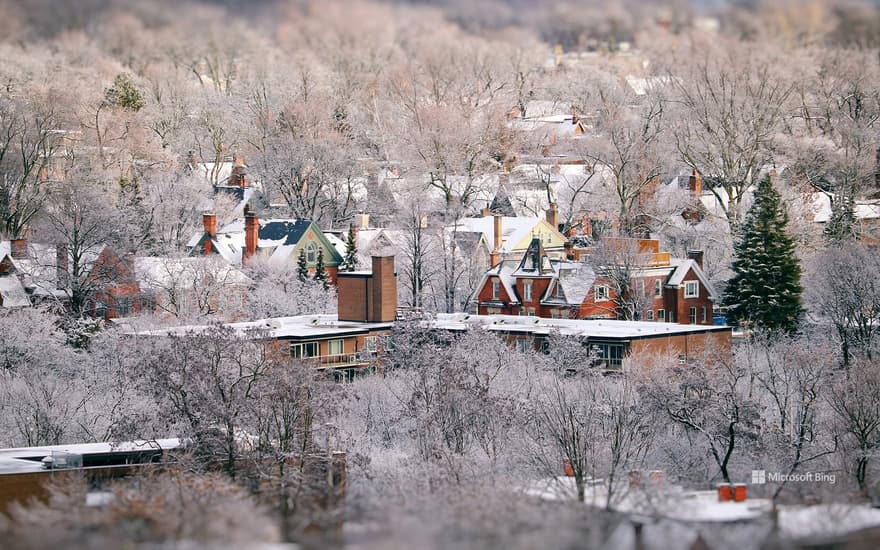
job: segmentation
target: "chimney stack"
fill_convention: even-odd
[[[61,243],[56,246],[56,289],[61,290],[67,289],[69,284],[68,259],[68,248],[66,244]]]
[[[492,212],[490,208],[490,205],[487,203],[486,207],[482,208],[481,211],[481,217],[487,217],[492,215]]]
[[[493,219],[494,250],[499,251],[501,250],[503,242],[502,225],[502,214],[498,213],[495,213]]]
[[[16,239],[12,239],[10,242],[10,251],[12,259],[22,259],[27,257],[28,244],[27,239],[23,238]]]
[[[259,222],[255,212],[254,212],[247,206],[245,213],[245,248],[242,260],[242,264],[248,259],[254,256],[256,253],[258,242],[259,226]]]
[[[700,197],[702,193],[702,179],[698,172],[694,169],[688,181],[688,188],[691,193],[696,197]]]
[[[396,320],[397,308],[397,284],[394,265],[394,256],[372,256],[371,297],[371,304],[369,322],[388,322]]]
[[[550,202],[550,208],[546,212],[546,221],[552,226],[554,230],[559,230],[559,220],[557,204],[554,202]]]
[[[490,252],[490,267],[494,267],[500,263],[500,255],[498,251],[494,250]]]
[[[703,264],[704,252],[701,250],[693,250],[691,251],[687,251],[687,258],[693,260],[698,265],[701,270],[703,269]]]
[[[365,229],[369,228],[370,220],[370,215],[366,213],[361,213],[356,215],[355,216],[355,225],[361,229]]]
[[[211,238],[204,241],[204,255],[207,256],[211,255],[212,251],[212,242],[210,239],[216,238],[216,215],[213,213],[205,213],[203,216],[203,224],[204,232]]]

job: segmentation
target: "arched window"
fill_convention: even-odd
[[[313,243],[308,243],[306,250],[306,259],[309,264],[315,264],[317,257],[317,246]]]

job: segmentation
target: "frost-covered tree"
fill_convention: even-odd
[[[356,271],[359,266],[357,242],[354,226],[350,226],[349,230],[346,236],[345,245],[345,251],[342,264],[339,267],[339,271]]]
[[[740,235],[735,247],[735,257],[732,267],[734,274],[726,289],[724,303],[728,308],[728,320],[738,325],[749,323],[765,329],[793,332],[797,329],[802,314],[801,297],[801,267],[795,252],[794,239],[787,233],[788,215],[778,192],[774,188],[771,179],[767,177],[761,181],[755,193],[755,200],[741,229]]]
[[[317,253],[317,257],[315,267],[314,280],[321,285],[324,290],[329,290],[330,286],[329,276],[326,271],[324,261],[323,250],[319,249]]]

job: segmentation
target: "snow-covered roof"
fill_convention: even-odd
[[[473,315],[461,313],[438,314],[434,320],[428,322],[431,327],[449,330],[464,330],[471,327],[496,332],[517,332],[536,335],[547,335],[554,331],[567,335],[598,339],[632,339],[662,337],[680,334],[729,331],[730,327],[723,326],[693,325],[640,321],[553,319],[507,315]]]
[[[502,216],[501,220],[502,228],[502,245],[499,252],[505,253],[524,249],[516,247],[534,232],[537,231],[538,226],[547,223],[540,217],[516,217]],[[487,243],[494,244],[494,220],[492,215],[476,218],[461,218],[454,229],[458,232],[478,232],[482,233]],[[564,236],[558,233],[560,239],[565,240]],[[556,228],[548,228],[554,231]]]
[[[674,77],[668,76],[640,77],[632,75],[626,75],[625,81],[635,95],[642,96],[661,88],[673,82]]]
[[[710,298],[715,299],[717,295],[713,286],[697,263],[691,259],[682,259],[674,258],[669,261],[673,265],[674,269],[665,283],[667,287],[681,287],[684,281],[684,277],[692,270],[707,290]]]
[[[12,474],[45,471],[41,458],[62,454],[70,454],[84,456],[150,450],[165,450],[174,449],[186,445],[186,441],[176,438],[141,440],[122,442],[113,442],[57,445],[34,447],[0,449],[0,474]]]
[[[317,239],[326,238],[309,220],[293,219],[258,219],[259,228],[257,248],[263,255],[268,255],[270,264],[280,266],[289,261],[293,251],[304,235],[307,235],[309,230],[314,230]],[[245,222],[243,218],[237,218],[218,230],[216,237],[211,240],[213,249],[226,261],[235,265],[240,265],[242,260],[242,254],[245,247]],[[201,231],[194,234],[188,242],[190,248],[197,247],[205,236],[205,232]],[[342,258],[324,258],[328,263]],[[331,242],[331,254],[337,249]]]
[[[27,307],[31,305],[29,298],[17,276],[13,275],[7,275],[5,276],[0,276],[0,298],[1,306],[5,308],[23,307]]]
[[[135,271],[138,282],[144,287],[167,288],[173,287],[182,288],[191,288],[198,284],[204,278],[210,276],[216,281],[221,281],[225,284],[250,285],[253,281],[238,269],[225,262],[211,262],[209,258],[197,257],[176,258],[154,257],[137,257],[135,261]]]
[[[264,319],[245,322],[231,323],[225,325],[243,336],[252,333],[264,338],[277,339],[294,339],[299,340],[320,339],[350,335],[362,334],[377,330],[389,330],[394,323],[377,323],[346,321],[339,321],[337,314],[316,314]],[[142,335],[157,336],[176,334],[181,335],[203,332],[213,328],[209,325],[191,325],[155,330],[142,331],[137,333]]]
[[[57,250],[55,246],[41,243],[28,242],[26,255],[22,258],[15,258],[8,254],[13,265],[20,276],[22,285],[27,289],[31,289],[36,296],[46,296],[65,297],[65,290],[57,288]],[[85,274],[89,273],[100,256],[104,252],[106,245],[98,244],[81,252],[79,262],[81,273]],[[11,245],[10,241],[0,241],[0,252],[9,251]],[[73,259],[68,252],[68,266],[73,265]],[[4,256],[0,254],[0,260]]]
[[[813,222],[818,223],[826,223],[831,219],[832,213],[832,208],[833,194],[817,192],[812,194],[809,198],[810,208],[813,214]],[[880,200],[873,200],[869,201],[856,201],[854,208],[854,212],[856,219],[864,220],[869,219],[876,219],[880,218]]]

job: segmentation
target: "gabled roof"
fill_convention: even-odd
[[[715,300],[717,296],[716,292],[703,271],[695,261],[691,259],[671,259],[671,263],[674,268],[664,286],[677,288],[681,287],[688,272],[693,271],[698,278],[707,290],[711,299]]]
[[[0,307],[6,308],[23,307],[27,307],[31,305],[30,300],[25,290],[17,276],[11,274],[9,275],[0,275]]]
[[[565,241],[565,237],[541,218],[535,217],[514,217],[502,216],[502,244],[500,252],[504,253],[527,248],[528,242],[522,245],[533,233],[538,232],[556,235],[561,243]],[[493,215],[475,218],[462,218],[454,228],[458,232],[478,232],[482,233],[487,243],[494,244],[494,224]]]
[[[66,296],[66,291],[57,287],[57,263],[56,246],[40,243],[27,242],[27,255],[23,258],[12,258],[10,251],[10,241],[0,241],[0,253],[8,254],[11,262],[20,276],[22,285],[27,289],[32,289],[34,295],[62,297]],[[81,273],[85,275],[91,272],[95,263],[108,248],[106,244],[98,244],[82,252],[79,261]],[[68,252],[68,266],[73,265],[73,259]]]
[[[270,254],[270,263],[280,264],[288,260],[294,249],[311,230],[317,240],[321,242],[331,255],[324,261],[331,266],[341,262],[342,258],[333,243],[309,220],[289,219],[273,219],[267,220],[259,219],[258,241],[257,248]],[[238,218],[218,230],[216,237],[211,240],[213,249],[226,261],[233,264],[240,264],[245,243],[245,226],[243,218]],[[194,235],[188,243],[191,248],[200,249],[208,237],[203,231]]]
[[[584,300],[595,282],[596,277],[595,273],[589,265],[580,262],[556,261],[557,271],[556,280],[549,286],[541,299],[541,303],[549,305],[560,304],[572,306],[579,306]],[[555,297],[557,285],[562,290],[563,298]]]
[[[509,304],[517,304],[521,302],[515,288],[515,278],[513,274],[520,262],[506,260],[501,262],[487,271],[476,288],[477,294],[485,286],[490,277],[498,277],[509,299]]]
[[[552,266],[541,245],[541,241],[537,238],[533,238],[513,274],[516,277],[553,277],[556,273]]]

